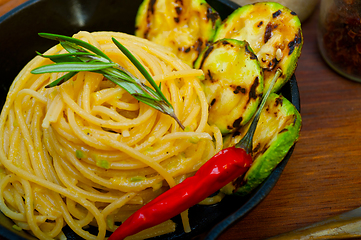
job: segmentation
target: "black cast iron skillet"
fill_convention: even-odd
[[[134,30],[136,12],[142,0],[30,0],[6,14],[0,18],[0,105],[4,104],[8,90],[13,80],[21,69],[35,56],[35,51],[43,52],[56,43],[39,37],[36,33],[43,32],[61,34],[70,36],[80,30],[93,31],[115,31],[133,34]],[[193,227],[191,233],[184,234],[179,216],[173,219],[179,224],[175,232],[155,238],[156,239],[215,239],[228,227],[243,217],[258,204],[262,201],[275,185],[292,153],[293,147],[284,159],[277,167],[263,184],[247,197],[227,196],[218,204],[210,206],[202,206],[196,205],[189,210],[190,225]],[[0,212],[0,236],[7,239],[15,240],[34,239],[29,234],[12,229],[13,223]],[[299,93],[295,76],[282,88],[281,93],[287,98],[300,110]],[[223,19],[235,10],[239,6],[227,0],[208,0],[209,4],[218,11]],[[64,231],[69,239],[81,239],[65,226]],[[90,230],[96,232],[96,227]]]

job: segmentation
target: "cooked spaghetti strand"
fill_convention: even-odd
[[[144,204],[192,174],[216,152],[221,149],[223,140],[219,129],[207,124],[208,106],[200,81],[203,72],[191,68],[162,47],[149,41],[126,34],[113,32],[79,32],[73,36],[99,48],[115,62],[147,84],[140,72],[112,42],[112,36],[129,49],[153,77],[167,99],[171,102],[176,114],[186,125],[186,131],[182,130],[174,119],[138,101],[127,92],[98,73],[80,72],[62,85],[52,88],[44,88],[50,83],[66,73],[57,73],[34,75],[29,72],[34,68],[51,63],[50,60],[37,56],[24,67],[11,86],[0,119],[0,210],[17,225],[40,239],[64,239],[62,227],[67,224],[76,234],[85,239],[99,240],[105,238],[107,231],[115,231],[117,222],[122,221]],[[168,221],[133,237],[142,238],[175,231],[175,223]],[[46,51],[47,55],[67,52],[59,44]],[[190,230],[187,214],[183,212],[182,217],[186,231]],[[88,230],[89,227],[97,227],[96,235]]]

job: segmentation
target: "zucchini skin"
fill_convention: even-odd
[[[301,27],[301,23],[296,13],[278,3],[270,2],[261,2],[247,5],[237,9],[229,15],[217,30],[215,37],[215,41],[224,38],[231,38],[248,41],[259,60],[264,71],[265,83],[265,92],[268,88],[270,83],[278,67],[282,69],[283,75],[277,81],[273,89],[273,93],[279,91],[282,87],[291,77],[296,69],[298,59],[300,56],[303,45],[303,35]]]
[[[294,105],[281,95],[272,93],[269,98],[261,114],[260,123],[257,127],[253,141],[253,157],[254,159],[251,167],[244,176],[241,176],[221,189],[221,191],[227,194],[235,194],[243,196],[247,195],[264,181],[272,172],[275,168],[284,158],[294,144],[298,141],[299,135],[302,125],[302,121],[300,113],[297,110]],[[243,129],[241,134],[235,137],[228,137],[225,144],[232,146],[244,135],[248,127]]]
[[[192,67],[202,69],[205,74],[205,78],[202,82],[210,107],[208,124],[218,126],[223,134],[229,134],[225,141],[225,147],[234,145],[246,130],[247,126],[257,108],[250,105],[245,107],[241,104],[232,104],[237,100],[230,96],[231,88],[239,85],[226,83],[225,87],[215,86],[225,84],[219,79],[215,79],[217,69],[209,67],[207,62],[214,49],[223,41],[236,45],[242,43],[257,61],[261,71],[256,93],[257,99],[254,106],[258,106],[262,93],[267,90],[277,68],[281,68],[283,73],[274,86],[273,92],[279,91],[295,72],[303,45],[303,36],[300,22],[298,16],[293,12],[280,4],[271,2],[246,5],[236,10],[221,23],[219,15],[203,0],[186,1],[172,0],[144,0],[139,9],[136,19],[136,36],[146,38],[167,48]],[[255,138],[254,161],[252,166],[246,174],[236,179],[225,187],[220,190],[227,194],[247,195],[267,178],[275,168],[283,159],[298,139],[302,123],[301,116],[295,107],[285,98],[276,94],[272,94],[269,101],[282,105],[276,112],[290,119],[287,126],[278,130],[271,142],[262,144],[264,134],[256,131]],[[206,16],[207,21],[200,24],[189,24],[194,27],[183,28],[189,19],[183,15],[186,8],[188,12],[196,12],[197,16]],[[225,112],[220,111],[215,104],[220,99],[224,99],[222,104],[226,106]],[[226,109],[233,108],[244,115],[237,115]],[[207,15],[201,15],[201,9],[206,9]],[[187,28],[198,34],[187,33]],[[223,91],[226,95],[222,97],[218,94]],[[171,10],[167,12],[165,8],[170,5]],[[262,129],[268,123],[260,123]],[[266,128],[262,132],[268,132]],[[242,105],[243,109],[238,108]],[[237,89],[245,89],[241,87]]]
[[[217,126],[223,134],[233,132],[246,124],[252,117],[256,111],[263,93],[263,72],[256,55],[255,55],[247,42],[234,39],[221,39],[208,46],[200,55],[195,64],[195,68],[202,69],[205,74],[205,78],[202,82],[203,89],[205,93],[209,107],[209,111],[208,124]]]
[[[218,13],[204,0],[144,0],[139,7],[136,18],[135,35],[159,44],[171,51],[193,68],[194,62],[198,57],[201,52],[206,46],[213,41],[216,30],[221,23],[221,19]]]

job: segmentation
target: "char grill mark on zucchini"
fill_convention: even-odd
[[[202,69],[205,61],[213,50],[215,48],[213,47],[215,46],[212,45],[208,46],[202,57],[202,58],[201,62],[199,66],[197,66],[197,68]],[[213,80],[212,75],[210,70],[208,69],[207,73],[211,80]]]
[[[275,18],[279,16],[280,14],[281,16],[282,11],[280,10],[278,10],[272,14],[272,17]]]
[[[204,0],[144,0],[138,10],[136,21],[136,28],[135,35],[145,38],[161,45],[167,48],[192,67],[200,52],[213,41],[214,35],[217,27],[222,23],[219,14]]]
[[[209,5],[207,8],[207,15],[206,15],[208,20],[210,20],[214,23],[212,24],[217,24],[218,20],[219,22],[220,17],[218,13],[213,10]]]
[[[272,92],[277,92],[290,78],[293,74],[296,68],[298,59],[300,55],[303,44],[303,39],[300,21],[295,13],[278,3],[266,2],[260,2],[253,4],[245,5],[238,9],[228,16],[218,29],[215,36],[215,41],[224,38],[232,38],[240,40],[244,40],[248,42],[257,56],[264,71],[265,85],[264,92],[268,89],[269,84],[278,68],[282,69],[283,75],[278,79]]]
[[[298,32],[295,36],[294,40],[288,43],[290,44],[288,44],[289,50],[288,55],[291,55],[294,51],[297,48],[301,45],[303,41],[302,36],[302,34],[300,28]]]
[[[273,170],[283,159],[290,149],[298,139],[301,126],[301,117],[299,113],[292,103],[282,96],[274,93],[270,95],[261,115],[259,122],[263,124],[258,124],[254,137],[252,154],[254,161],[251,167],[244,177],[242,176],[236,179],[221,190],[223,192],[227,194],[235,193],[241,195],[245,195],[249,193],[265,180]],[[227,136],[225,140],[225,147],[231,146],[238,142],[243,137],[249,126],[247,125],[234,133]]]
[[[259,98],[261,94],[257,93],[257,88],[258,88],[260,84],[259,80],[259,76],[256,76],[254,81],[253,82],[252,86],[251,84],[251,88],[249,92],[248,104],[251,100],[251,99],[255,99]]]
[[[154,7],[156,0],[150,0],[148,6],[148,11],[149,11],[146,16],[146,19],[147,25],[150,25],[151,21],[151,16],[154,15]],[[144,32],[142,37],[147,39],[148,38],[149,30],[151,29],[147,28]],[[137,27],[136,28],[137,30]]]
[[[270,22],[271,23],[268,23],[265,29],[264,39],[264,43],[267,43],[270,38],[271,38],[273,29],[276,29],[278,25],[275,25]]]
[[[223,134],[233,132],[248,122],[256,110],[263,92],[263,73],[256,55],[255,55],[247,42],[233,39],[221,39],[207,47],[201,54],[195,63],[195,67],[202,69],[205,74],[205,80],[202,81],[204,91],[206,95],[209,106],[209,111],[208,124],[218,126]]]

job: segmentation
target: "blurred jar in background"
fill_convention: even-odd
[[[315,8],[319,1],[317,0],[231,0],[234,2],[240,5],[241,6],[257,2],[269,2],[267,1],[275,2],[279,3],[293,11],[297,14],[301,22],[302,22],[308,18],[311,14]]]
[[[320,18],[318,36],[318,42],[321,54],[327,63],[336,71],[340,74],[350,79],[357,81],[361,81],[361,0],[321,0],[320,11]]]

